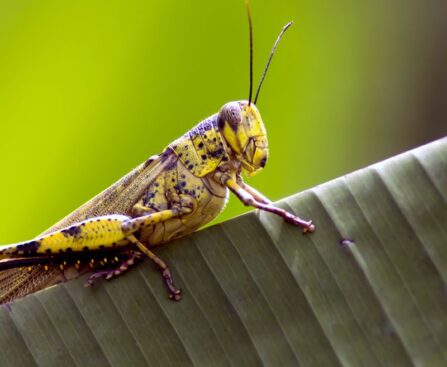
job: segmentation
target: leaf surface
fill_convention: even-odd
[[[265,366],[375,366],[382,365],[405,366],[447,366],[447,137],[435,142],[280,201],[278,205],[314,221],[318,229],[313,235],[302,235],[300,230],[267,213],[253,212],[209,228],[157,250],[158,254],[170,263],[176,284],[183,289],[184,296],[180,304],[169,301],[159,275],[148,261],[137,266],[125,275],[110,282],[100,282],[92,289],[84,289],[82,278],[56,286],[2,307],[0,317],[0,366]]]

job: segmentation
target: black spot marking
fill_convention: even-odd
[[[32,241],[19,245],[16,246],[17,251],[21,251],[33,253],[37,251],[40,246],[40,243],[37,241]]]
[[[198,145],[199,148],[203,148],[204,145],[203,142],[200,142]]]
[[[61,232],[66,238],[69,237],[79,237],[82,231],[79,226],[73,226],[71,227],[70,227],[61,231]],[[98,220],[99,222],[99,219]]]
[[[186,182],[185,181],[181,181],[180,183],[181,187],[185,187],[186,186]]]
[[[161,154],[160,158],[161,157],[162,162],[163,162],[170,156],[172,152],[170,150],[166,150]]]
[[[190,162],[191,161],[187,160],[186,159],[185,164],[189,164]]]
[[[186,178],[185,174],[181,174],[181,178],[184,179]]]
[[[143,168],[147,168],[152,162],[154,162],[155,159],[151,157],[152,158],[147,159],[144,164],[143,167]]]
[[[188,169],[192,170],[194,166],[191,164],[188,166]]]
[[[216,151],[210,152],[210,155],[215,158],[218,157],[222,156],[224,152],[224,149],[222,148],[217,149]]]
[[[204,160],[206,160],[207,157],[204,153],[202,156],[201,154],[201,159]]]

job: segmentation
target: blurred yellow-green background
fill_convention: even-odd
[[[2,0],[0,4],[0,224],[0,244],[32,238],[118,179],[124,174],[230,100],[246,99],[248,91],[248,28],[243,0],[189,1],[169,2],[148,0],[110,1]],[[447,2],[412,0],[269,1],[251,0],[254,29],[255,81],[259,79],[270,49],[282,25],[290,20],[296,21],[279,47],[258,102],[269,133],[271,156],[265,171],[248,181],[273,200],[313,186],[444,135],[447,130]],[[246,210],[233,198],[219,221]]]

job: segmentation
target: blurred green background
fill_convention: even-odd
[[[0,244],[32,238],[112,183],[134,167],[230,100],[246,99],[248,91],[248,28],[243,0],[170,2],[158,1],[110,1],[2,0],[0,4],[0,221]],[[382,1],[251,1],[254,29],[255,81],[259,79],[270,49],[284,22],[296,21],[280,45],[257,104],[269,132],[271,157],[264,171],[247,182],[275,200],[445,135],[447,110],[447,2],[411,0]],[[242,213],[245,209],[234,197],[219,220]]]

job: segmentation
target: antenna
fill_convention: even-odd
[[[252,22],[250,9],[249,0],[246,0],[245,2],[248,19],[249,24],[249,28],[250,50],[250,54],[249,79],[250,77],[249,86],[249,92],[248,105],[250,106],[252,100],[253,78],[253,39]]]
[[[257,101],[259,96],[260,90],[271,62],[272,59],[276,49],[283,35],[286,31],[293,23],[294,22],[288,22],[282,29],[277,38],[273,46],[265,68],[259,84],[256,93],[254,101],[255,105]],[[251,35],[251,20],[249,15],[250,27],[250,37]],[[250,82],[250,98],[251,96],[251,80]],[[252,61],[252,56],[251,58],[251,63]],[[249,103],[250,105],[250,101],[249,99]],[[248,3],[248,0],[247,1],[246,3]],[[250,70],[251,72],[251,67]]]

